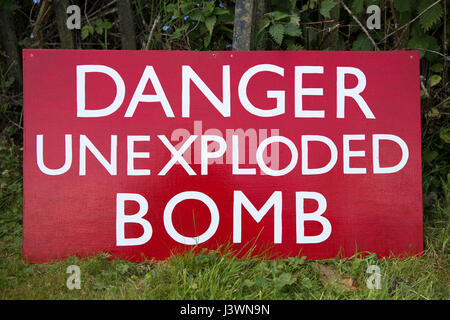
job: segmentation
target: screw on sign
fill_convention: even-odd
[[[142,257],[164,259],[193,245],[214,249],[228,242],[238,251],[250,243],[263,247],[269,244],[275,256],[296,256],[299,252],[313,259],[352,255],[356,248],[386,256],[403,253],[414,254],[422,251],[421,160],[418,52],[232,52],[153,52],[24,50],[24,118],[24,258],[37,262],[79,254],[107,251],[116,257],[138,260]],[[402,124],[397,121],[400,115],[407,117]]]

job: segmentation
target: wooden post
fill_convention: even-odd
[[[119,23],[121,36],[122,48],[124,50],[136,50],[136,43],[135,28],[134,23],[133,16],[129,0],[117,0],[117,6],[119,18]]]

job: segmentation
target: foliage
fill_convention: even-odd
[[[94,35],[95,33],[99,35],[104,35],[105,43],[105,49],[107,49],[107,34],[108,30],[112,28],[112,24],[106,19],[104,20],[100,18],[100,19],[95,20],[93,24],[87,24],[82,27],[81,32],[81,39],[84,40],[90,36]]]
[[[445,257],[445,248],[439,246],[450,238],[436,236],[422,258],[387,259],[378,259],[376,255],[356,254],[350,259],[334,259],[318,261],[306,260],[304,256],[284,259],[270,260],[266,256],[238,259],[226,250],[200,250],[194,247],[181,255],[175,255],[165,261],[148,261],[137,263],[119,260],[111,260],[110,255],[102,253],[89,258],[78,258],[74,256],[62,261],[45,264],[26,264],[20,258],[20,242],[6,248],[4,243],[0,241],[0,250],[10,257],[0,260],[0,299],[172,299],[194,300],[201,299],[252,299],[407,299],[448,299],[449,294],[448,261]],[[69,290],[66,286],[68,275],[66,271],[69,265],[76,265],[80,267],[81,284],[80,289]],[[369,277],[367,270],[370,265],[379,266],[381,273],[381,288],[377,290],[370,289],[365,285]]]
[[[14,91],[13,84],[15,79],[11,76],[8,76],[0,64],[0,218],[0,239],[11,241],[15,241],[17,237],[21,237],[22,223],[22,148],[21,144],[22,128],[22,111],[18,112],[17,107],[18,103],[16,95],[10,93]]]
[[[18,4],[16,0],[0,0],[0,9],[7,11],[12,11],[20,9],[20,5]]]
[[[170,18],[162,29],[166,33],[170,35],[170,40],[176,43],[183,42],[183,38],[190,37],[187,42],[188,48],[194,48],[198,50],[212,48],[210,49],[222,50],[231,44],[233,31],[228,25],[233,22],[231,13],[224,2],[216,2],[215,0],[194,2],[186,0],[183,0],[177,3],[170,3],[165,6],[164,13]],[[214,39],[213,43],[210,42]]]
[[[302,31],[300,27],[300,20],[299,16],[295,11],[295,1],[291,1],[291,5],[289,12],[275,11],[264,14],[264,18],[261,23],[260,29],[257,35],[257,41],[261,40],[264,32],[268,32],[275,43],[279,46],[286,43],[287,50],[301,50],[304,48],[294,40],[302,37]]]

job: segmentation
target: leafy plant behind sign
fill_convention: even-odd
[[[177,3],[171,3],[165,6],[164,14],[171,19],[165,19],[166,23],[161,30],[168,35],[172,46],[177,46],[185,43],[189,49],[203,49],[214,48],[217,50],[221,50],[230,48],[233,34],[233,29],[229,27],[233,22],[233,16],[225,2],[209,1],[202,1],[196,2],[183,0]]]
[[[112,28],[112,24],[106,19],[100,19],[102,18],[95,20],[93,24],[87,24],[82,27],[81,32],[81,37],[83,40],[95,34],[102,35],[104,35],[104,48],[108,50],[107,41],[107,36],[108,30]]]

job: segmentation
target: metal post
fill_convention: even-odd
[[[232,50],[237,51],[244,50],[248,51],[253,49],[254,44],[253,37],[253,28],[254,24],[253,21],[255,9],[255,0],[236,0],[235,10],[234,31],[233,37]]]

